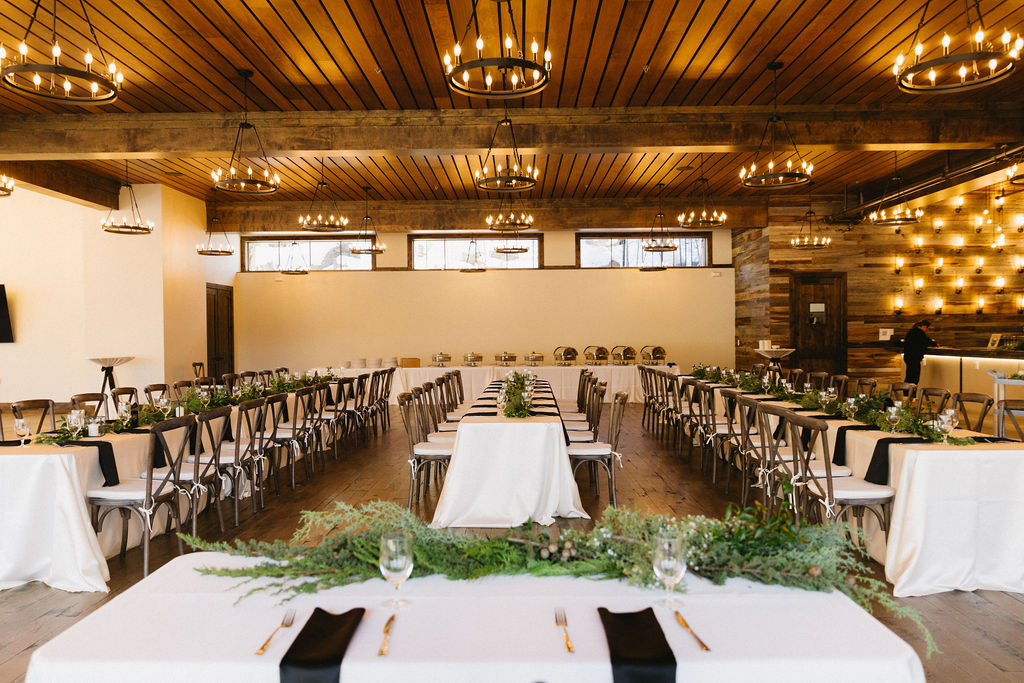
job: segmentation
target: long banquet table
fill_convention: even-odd
[[[561,418],[557,415],[520,418],[467,415],[460,420],[448,469],[432,522],[434,527],[514,527],[531,520],[544,525],[551,525],[556,517],[588,517],[583,508],[570,465]],[[550,412],[558,413],[551,394],[539,380],[535,398],[536,407],[550,406]],[[484,392],[474,404],[480,410],[495,410],[492,399]]]
[[[279,662],[316,606],[337,614],[359,606],[367,610],[345,654],[340,673],[344,683],[425,681],[510,683],[526,681],[606,683],[612,681],[608,647],[596,610],[600,605],[619,612],[645,609],[661,597],[661,592],[631,587],[621,582],[569,578],[489,577],[472,581],[451,581],[439,576],[412,579],[401,588],[410,604],[397,612],[387,657],[377,657],[384,623],[393,612],[380,604],[395,591],[381,579],[295,598],[284,606],[276,594],[243,595],[253,587],[231,578],[198,575],[194,568],[252,565],[256,560],[213,553],[196,553],[177,558],[36,650],[28,666],[27,683],[48,683],[123,680],[176,683],[181,680],[278,682]],[[655,614],[677,662],[676,680],[682,683],[749,681],[859,683],[868,680],[896,683],[925,681],[921,663],[912,648],[841,593],[812,592],[733,579],[721,586],[690,576],[680,610],[712,650],[703,653],[666,607],[655,606]],[[262,657],[253,652],[281,620],[286,606],[297,609],[295,627],[280,630]],[[553,620],[554,607],[564,607],[576,653],[566,653],[562,633]]]

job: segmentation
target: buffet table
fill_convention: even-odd
[[[283,606],[279,596],[264,593],[241,598],[252,586],[236,579],[198,575],[196,567],[248,566],[256,560],[211,553],[196,553],[177,558],[75,624],[33,653],[27,673],[27,683],[132,680],[150,683],[205,680],[277,683],[279,662],[316,606],[337,614],[356,607],[367,608],[342,661],[341,678],[345,683],[431,681],[514,682],[612,681],[608,646],[595,608],[602,606],[618,612],[645,609],[662,596],[659,591],[637,589],[618,581],[512,576],[453,582],[437,575],[408,581],[401,592],[411,603],[397,612],[387,657],[377,657],[384,623],[393,612],[380,604],[395,591],[381,579],[298,597]],[[679,683],[742,681],[918,682],[925,680],[920,660],[909,646],[844,595],[762,585],[735,578],[719,587],[690,575],[680,610],[712,650],[704,653],[664,606],[653,609],[677,662],[676,672]],[[295,627],[280,630],[263,656],[252,654],[281,620],[286,606],[296,609]],[[562,633],[552,620],[554,607],[564,607],[576,653],[566,653]]]

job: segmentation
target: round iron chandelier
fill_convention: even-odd
[[[14,178],[4,175],[0,175],[0,198],[11,196],[15,186]]]
[[[926,2],[911,42],[912,63],[908,64],[904,52],[899,52],[891,69],[901,91],[913,94],[928,94],[966,91],[990,85],[1004,79],[1012,73],[1024,47],[1024,39],[1018,34],[1014,40],[1009,31],[1004,30],[998,39],[1000,44],[988,40],[978,0],[964,0],[964,17],[966,25],[966,39],[963,51],[950,54],[953,39],[945,32],[940,42],[941,52],[933,50],[926,55],[926,46],[918,38],[925,23],[930,2]],[[973,20],[971,14],[972,6],[974,11]]]
[[[805,250],[813,250],[827,248],[831,246],[832,237],[824,234],[824,230],[811,205],[811,198],[808,196],[808,209],[804,216],[798,235],[790,239],[790,248]]]
[[[672,252],[677,249],[677,244],[675,240],[668,236],[667,231],[664,224],[665,216],[662,210],[662,195],[663,183],[658,183],[658,210],[652,223],[648,238],[643,241],[641,246],[643,251],[657,253]]]
[[[243,82],[243,121],[239,123],[227,172],[219,167],[210,173],[214,183],[214,188],[233,193],[244,194],[268,194],[278,191],[280,184],[279,175],[275,172],[267,157],[256,127],[248,121],[247,85],[253,74],[251,70],[241,69],[237,72]],[[252,156],[245,154],[247,148],[259,153]],[[245,175],[239,169],[244,161],[246,166]],[[258,169],[254,172],[253,161]],[[251,137],[251,144],[246,140]]]
[[[497,214],[489,214],[485,219],[488,230],[503,232],[514,232],[531,228],[534,221],[533,215],[528,213],[525,207],[525,202],[519,197],[514,198],[510,193],[504,193],[500,196]]]
[[[924,216],[924,212],[921,208],[913,209],[904,201],[902,190],[902,178],[898,172],[898,153],[894,151],[894,173],[891,179],[887,180],[885,188],[876,209],[869,214],[868,218],[872,224],[882,226],[895,226],[897,234],[901,231],[902,226],[916,224]],[[882,207],[883,200],[888,194],[890,180],[896,187],[895,204],[887,209]]]
[[[206,244],[196,244],[196,253],[203,256],[230,256],[234,254],[234,249],[227,237],[217,213],[217,198],[216,191],[214,191],[212,214],[210,218],[210,226],[219,228],[219,230],[209,230]],[[214,236],[219,231],[223,239],[221,244],[214,244]]]
[[[353,246],[350,250],[352,254],[359,255],[365,255],[370,254],[375,255],[384,253],[386,249],[386,245],[379,239],[375,225],[372,218],[369,214],[368,207],[368,199],[371,186],[363,186],[362,188],[365,194],[364,199],[364,215],[361,221],[361,225],[357,239],[369,243],[364,247],[359,247]]]
[[[474,181],[477,187],[486,191],[503,192],[523,192],[534,188],[540,171],[531,164],[524,165],[523,159],[518,147],[514,129],[506,107],[505,116],[497,123],[481,168],[474,172]],[[507,128],[511,151],[503,155],[494,151],[499,132]]]
[[[128,161],[125,160],[125,180],[120,187],[128,190],[130,213],[116,217],[112,207],[101,224],[102,229],[107,233],[132,235],[151,234],[155,227],[155,223],[144,219],[138,205],[132,184],[128,181]]]
[[[739,176],[744,187],[771,190],[787,188],[809,182],[814,165],[802,159],[786,121],[777,114],[777,72],[785,65],[780,61],[773,61],[766,66],[773,74],[773,112],[766,123],[754,160],[749,167],[742,167]],[[788,142],[787,153],[791,158],[787,159],[784,167],[775,165],[780,124],[784,138],[783,142]],[[766,140],[768,139],[767,162],[762,170],[758,170],[758,161],[762,158]],[[792,156],[800,163],[798,167],[794,166]]]
[[[9,58],[5,47],[0,44],[0,83],[9,90],[34,98],[81,106],[106,104],[116,100],[124,81],[124,75],[115,61],[107,58],[99,42],[88,15],[84,0],[80,0],[81,11],[92,40],[92,46],[87,48],[81,60],[83,68],[68,65],[57,37],[57,0],[52,1],[50,12],[51,18],[49,61],[29,62],[29,49],[26,41],[36,21],[42,0],[36,0],[31,17],[22,40],[17,49],[18,54]],[[92,52],[93,46],[99,56],[99,63],[94,67],[95,58]]]
[[[711,196],[709,179],[703,175],[703,155],[699,153],[699,176],[696,181],[699,190],[700,204],[697,209],[691,209],[688,213],[684,211],[677,216],[678,225],[683,228],[698,229],[721,227],[727,218],[726,213],[718,211]]]
[[[467,258],[465,266],[459,269],[462,273],[478,273],[486,271],[485,262],[480,252],[477,241],[474,237],[470,242]]]
[[[309,271],[299,251],[299,245],[294,239],[288,251],[288,260],[286,265],[279,271],[283,274],[288,275],[307,275]]]
[[[541,60],[537,40],[533,39],[530,46],[530,57],[526,56],[525,35],[521,38],[512,10],[512,0],[491,0],[498,5],[499,27],[503,22],[506,26],[506,32],[497,52],[497,56],[486,56],[484,37],[478,34],[474,44],[476,52],[476,58],[464,58],[463,47],[466,43],[470,29],[474,24],[478,26],[477,7],[479,0],[474,0],[469,18],[461,38],[452,48],[453,57],[446,52],[443,59],[447,83],[452,90],[463,95],[492,99],[516,99],[539,93],[549,84],[551,65],[551,53],[546,48]],[[525,29],[525,14],[520,25]]]
[[[328,232],[345,230],[350,220],[341,214],[335,199],[329,196],[329,187],[325,180],[324,161],[321,157],[320,164],[320,179],[316,184],[307,211],[299,216],[298,223],[301,229],[320,232]],[[317,201],[318,193],[322,193],[324,200],[328,200],[334,211],[325,217],[322,212],[315,212],[315,206]]]

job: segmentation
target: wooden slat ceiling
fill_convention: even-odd
[[[778,58],[786,63],[778,78],[780,104],[860,105],[958,100],[990,102],[1021,101],[1022,75],[976,92],[938,97],[907,96],[896,89],[889,69],[896,53],[907,48],[921,15],[925,0],[556,0],[512,0],[517,18],[525,16],[525,41],[535,38],[553,52],[552,83],[543,93],[510,106],[583,108],[603,107],[767,105],[773,90],[765,65]],[[104,50],[125,69],[127,86],[117,101],[100,112],[240,112],[243,100],[237,68],[252,68],[256,74],[249,88],[250,108],[269,111],[424,110],[501,106],[451,93],[443,79],[441,58],[463,34],[473,0],[93,0],[85,3]],[[657,195],[657,182],[665,182],[666,197],[691,194],[697,170],[676,171],[697,164],[696,154],[561,154],[537,156],[543,176],[534,197],[610,198]],[[479,197],[470,180],[478,158],[427,156],[342,157],[326,159],[327,179],[339,199],[358,199],[367,184],[383,199],[453,199]],[[815,165],[815,192],[835,193],[890,173],[893,155],[881,152],[829,152],[809,156]],[[209,198],[209,169],[227,160],[190,158],[131,162],[132,182],[160,182],[196,196]],[[320,172],[315,159],[276,158],[284,188],[267,201],[308,199]],[[78,1],[58,0],[58,35],[66,58],[78,57],[90,43]],[[963,34],[963,0],[933,0],[920,36],[927,42],[936,43],[944,32]],[[704,161],[713,194],[724,196],[742,193],[736,173],[752,154],[710,154]],[[981,4],[989,32],[1024,32],[1024,5],[1018,0],[987,0]],[[0,39],[11,52],[21,39],[35,3],[31,0],[6,0],[0,4]],[[5,91],[0,96],[0,113],[29,114],[74,111],[59,104],[42,103]],[[44,2],[28,41],[34,52],[48,49],[51,12]],[[476,25],[492,42],[498,34],[497,2],[480,0]],[[72,162],[110,178],[123,176],[123,164],[116,161]],[[927,164],[929,153],[901,153],[900,165]]]

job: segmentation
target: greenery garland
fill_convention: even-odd
[[[513,371],[508,373],[503,382],[502,389],[499,394],[499,401],[504,403],[503,416],[507,418],[523,418],[528,417],[532,402],[531,398],[527,398],[526,393],[529,389],[532,393],[535,376],[528,372],[524,373]]]
[[[731,505],[724,519],[690,516],[679,519],[608,507],[592,531],[564,530],[556,542],[546,531],[532,531],[529,524],[489,538],[432,528],[404,508],[391,502],[377,501],[357,507],[339,502],[332,511],[302,512],[302,523],[290,543],[257,541],[209,542],[183,534],[184,540],[195,549],[266,559],[255,566],[238,568],[199,568],[201,574],[239,578],[247,582],[265,578],[245,595],[264,591],[287,598],[379,577],[379,540],[382,532],[400,529],[413,535],[414,577],[439,574],[453,580],[495,575],[573,576],[600,579],[624,579],[632,585],[652,588],[659,585],[652,571],[651,539],[662,529],[675,529],[686,536],[690,570],[720,585],[732,577],[816,591],[840,590],[870,612],[877,605],[918,625],[929,655],[938,648],[917,611],[894,600],[886,583],[870,576],[862,549],[849,538],[847,526],[815,525],[794,522],[784,506],[771,515],[762,507],[739,509]]]

